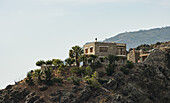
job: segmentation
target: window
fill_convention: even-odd
[[[108,47],[100,47],[100,52],[108,52]]]
[[[122,49],[121,47],[120,49],[120,54],[122,55],[123,54]]]
[[[93,52],[93,47],[91,47],[90,50],[90,52]]]
[[[118,48],[117,53],[119,55],[125,55],[125,51],[126,52],[124,48]]]
[[[88,49],[89,48],[85,49],[85,53],[88,53]]]

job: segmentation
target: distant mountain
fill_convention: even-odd
[[[127,44],[127,49],[132,48],[134,48],[138,46],[138,45],[145,44],[153,44],[157,42],[161,42],[170,41],[170,26],[166,26],[168,27],[156,28],[148,30],[142,30],[131,32],[129,32],[121,33],[115,36],[104,40],[104,42],[110,42],[125,43]]]

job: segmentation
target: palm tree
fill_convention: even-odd
[[[76,65],[78,68],[80,64],[80,60],[79,60],[81,55],[83,54],[83,49],[79,46],[76,46],[72,47],[72,48],[69,52],[69,54],[70,58],[74,58],[76,63]]]

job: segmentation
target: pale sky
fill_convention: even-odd
[[[90,41],[94,41],[96,37],[100,40],[111,37],[119,33],[127,31],[131,31],[143,29],[151,29],[149,28],[168,26],[170,25],[170,0],[0,0],[0,88],[4,88],[8,84],[14,83],[14,80],[19,80],[24,78],[26,74],[29,70],[39,68],[35,66],[36,61],[41,59],[46,60],[55,58],[64,59],[68,57],[68,52],[71,47],[75,45],[83,46],[86,42]]]

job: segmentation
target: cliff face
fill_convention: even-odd
[[[170,49],[163,51],[159,50],[151,52],[151,53],[144,62],[146,64],[154,65],[155,66],[159,66],[166,67],[170,69]]]

